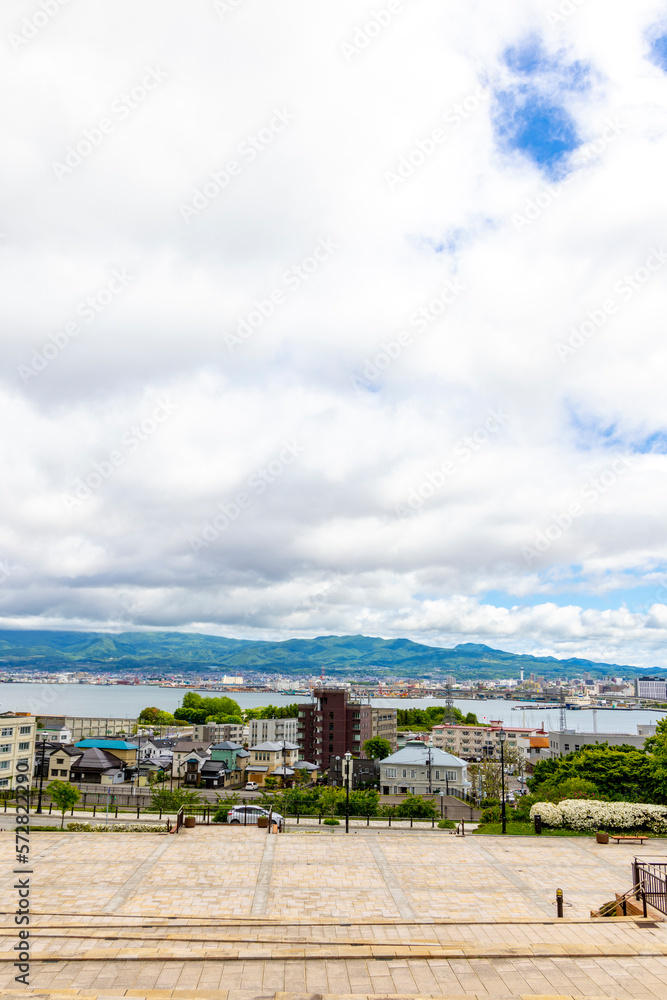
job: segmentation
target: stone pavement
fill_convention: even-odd
[[[244,1000],[309,997],[426,997],[509,1000],[538,997],[667,1000],[667,925],[650,919],[589,920],[589,911],[630,886],[632,856],[667,857],[667,842],[654,840],[642,850],[637,845],[596,845],[594,838],[453,837],[443,832],[301,830],[274,837],[253,827],[199,827],[173,835],[32,833],[31,838],[32,900],[30,988],[14,983],[14,836],[1,834],[3,916],[0,925],[0,1000],[20,995],[89,1000],[122,996],[152,1000]],[[555,888],[564,889],[567,920],[555,919]]]

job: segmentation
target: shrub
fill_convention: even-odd
[[[340,825],[340,821],[337,819],[333,817],[329,817],[325,819],[324,818],[323,822],[325,825],[329,825],[333,826],[336,825]]]
[[[481,813],[480,821],[483,823],[499,822],[501,818],[501,809],[500,805],[495,805],[495,806],[484,808]]]
[[[215,811],[211,820],[215,823],[223,823],[227,822],[227,817],[230,810],[230,806],[224,806],[220,805]]]
[[[456,828],[456,824],[454,821],[450,820],[441,819],[438,823],[438,828],[443,829],[451,829]]]
[[[546,802],[537,802],[532,805],[530,812],[530,820],[539,813],[544,824],[551,827],[564,827],[569,829],[597,831],[602,828],[611,829],[646,829],[659,834],[667,833],[667,808],[662,806],[630,802],[609,802],[596,800],[566,799],[557,804]]]
[[[71,822],[67,824],[67,830],[71,832],[82,832],[105,833],[109,832],[120,833],[126,832],[159,833],[164,832],[164,826],[160,825],[144,824],[129,824],[125,825],[119,824],[106,826],[102,824],[94,824],[83,822]]]

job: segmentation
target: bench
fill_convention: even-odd
[[[644,841],[648,839],[646,836],[637,835],[633,836],[628,835],[614,836],[610,834],[609,836],[611,840],[615,840],[617,843],[621,841],[630,841],[635,842],[639,841],[643,845]]]

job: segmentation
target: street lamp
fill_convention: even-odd
[[[40,776],[38,800],[36,811],[37,815],[42,813],[42,792],[43,786],[44,768],[46,744],[46,736],[41,740],[42,748],[40,768]]]
[[[350,768],[352,760],[352,755],[350,751],[346,751],[345,756],[346,797],[346,833],[349,833],[349,797],[350,775]]]
[[[506,819],[505,796],[504,763],[504,744],[507,734],[502,728],[498,733],[498,738],[500,742],[501,770],[501,791],[502,789],[501,806],[502,834],[506,834]]]

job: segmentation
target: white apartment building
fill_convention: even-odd
[[[250,747],[254,748],[257,744],[267,742],[281,742],[285,740],[292,743],[296,743],[298,722],[297,718],[291,719],[250,719],[249,724],[249,741]]]
[[[500,742],[498,733],[504,728],[507,746],[518,747],[527,755],[529,749],[531,736],[539,735],[542,731],[535,727],[521,727],[503,726],[499,723],[488,726],[460,725],[435,725],[432,730],[432,745],[441,748],[453,755],[468,758],[500,757]]]
[[[32,778],[34,766],[36,719],[28,714],[0,713],[0,788],[7,788],[16,787],[17,765],[27,763],[28,771],[22,768],[21,773],[27,773]]]

